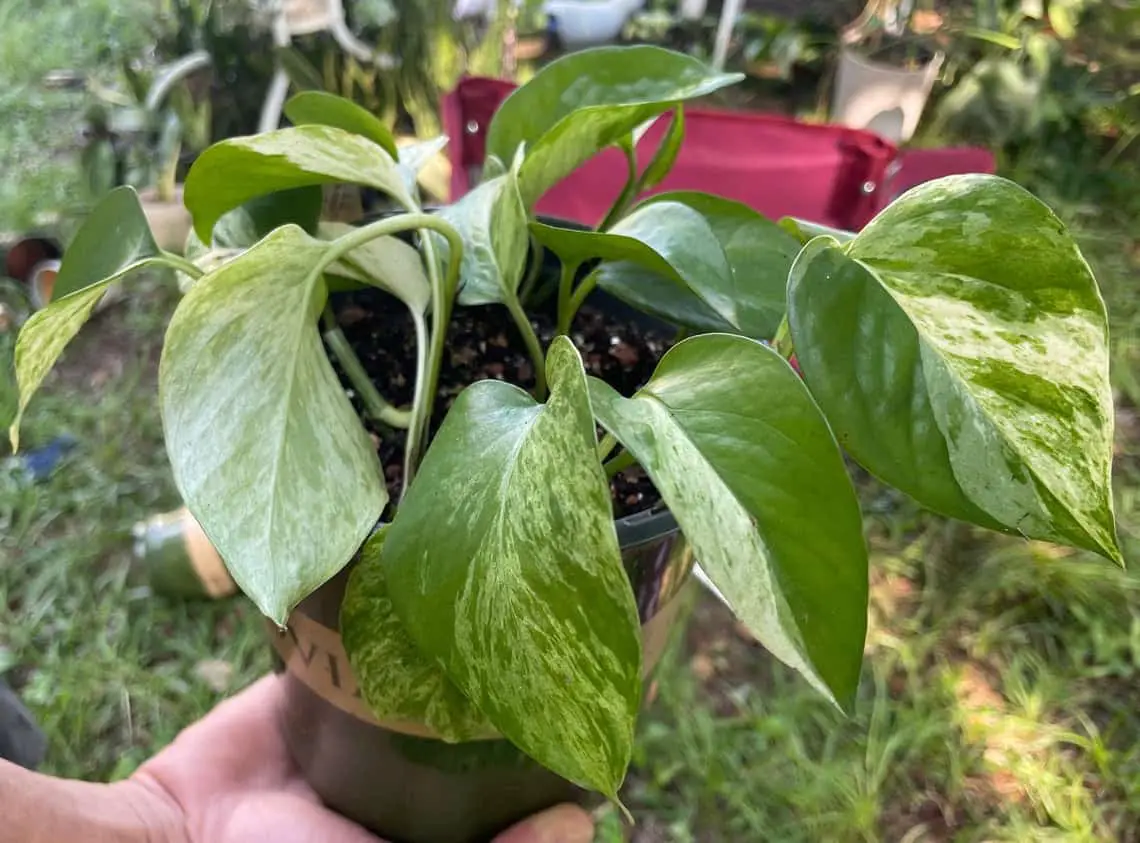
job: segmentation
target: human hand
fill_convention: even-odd
[[[145,764],[131,781],[136,788],[165,803],[161,813],[181,819],[177,833],[159,838],[165,843],[382,843],[368,832],[324,807],[291,761],[279,727],[283,696],[281,680],[269,676],[234,698],[223,703],[202,720],[185,730],[170,747]],[[594,829],[588,815],[576,806],[563,805],[536,816],[500,835],[494,843],[591,843]]]

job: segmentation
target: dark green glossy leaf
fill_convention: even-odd
[[[640,176],[637,193],[652,189],[663,181],[672,169],[682,148],[685,132],[684,106],[678,105],[675,110],[668,130],[650,162]]]
[[[526,213],[520,200],[515,172],[508,172],[480,185],[457,202],[441,210],[440,215],[455,227],[463,239],[465,247],[460,278],[459,303],[466,306],[502,302],[515,295],[523,274],[528,246]]]
[[[250,247],[281,226],[293,224],[310,234],[315,233],[321,212],[323,199],[321,188],[316,185],[277,192],[254,198],[222,216],[213,229],[213,246],[229,249]]]
[[[800,367],[843,445],[873,473],[940,513],[1027,536],[1086,547],[1119,562],[1110,488],[1113,417],[1108,371],[1106,314],[1095,280],[1070,235],[1045,205],[1014,183],[992,176],[957,176],[922,185],[895,202],[842,250],[827,237],[812,241],[795,265],[789,286],[790,324]]]
[[[772,336],[786,312],[786,290],[788,274],[801,245],[783,229],[746,205],[732,200],[699,192],[678,191],[659,194],[651,198],[648,203],[675,202],[688,206],[702,215],[724,252],[731,273],[725,281],[727,296],[736,303],[735,313],[730,320],[737,328],[736,332],[755,338],[767,338]],[[728,316],[729,310],[718,306],[718,311]]]
[[[859,677],[866,628],[867,559],[858,504],[838,448],[820,412],[796,374],[777,353],[750,339],[722,334],[690,338],[667,352],[647,386],[630,400],[600,381],[590,379],[590,393],[596,417],[634,456],[653,481],[692,546],[705,572],[760,642],[778,658],[802,673],[815,686],[844,706],[853,700]]]
[[[283,625],[294,606],[348,563],[376,522],[387,500],[375,451],[330,364],[318,335],[317,320],[326,296],[317,267],[329,244],[311,238],[295,226],[286,226],[219,269],[199,280],[183,299],[170,322],[160,368],[160,397],[167,447],[178,489],[239,585],[268,617]]]
[[[111,190],[95,207],[69,245],[53,288],[53,298],[59,299],[112,276],[121,276],[133,265],[160,254],[135,190],[127,185]]]
[[[519,174],[521,194],[528,209],[543,193],[601,150],[628,137],[639,125],[686,100],[703,96],[744,78],[739,74],[719,74],[695,58],[651,46],[605,47],[572,53],[548,65],[508,98],[494,116],[488,132],[487,153],[505,162],[512,160],[521,144],[526,146],[526,157]]]
[[[406,207],[416,206],[405,185],[398,166],[390,156],[370,140],[335,127],[307,125],[247,137],[231,138],[209,148],[196,161],[187,177],[184,194],[186,207],[193,213],[195,231],[203,242],[209,242],[215,225],[222,215],[259,196],[288,189],[333,183],[357,184],[374,188],[390,195]]]
[[[679,203],[661,203],[637,209],[606,232],[578,231],[533,223],[530,229],[536,238],[563,260],[574,263],[597,257],[604,261],[597,271],[599,287],[647,312],[680,324],[705,329],[732,328],[701,293],[718,286],[713,279],[728,279],[730,270],[710,228],[699,213]]]
[[[740,203],[696,193],[682,192],[652,198],[619,222],[606,234],[585,234],[577,239],[585,246],[593,236],[596,251],[601,251],[602,238],[621,236],[641,242],[673,269],[668,275],[659,264],[630,252],[623,262],[602,265],[598,272],[599,287],[637,307],[680,325],[700,330],[728,331],[756,338],[771,336],[783,315],[786,277],[799,246],[791,236]]]
[[[283,109],[285,116],[295,125],[319,125],[332,126],[365,137],[385,150],[394,160],[398,154],[394,138],[388,127],[370,112],[354,102],[326,91],[308,90],[297,94],[286,102]]]
[[[496,734],[488,721],[461,692],[435,660],[429,658],[418,649],[394,610],[388,591],[380,553],[386,528],[371,536],[362,549],[359,560],[353,570],[340,611],[340,627],[344,645],[364,699],[374,714],[382,720],[396,720],[426,726],[445,741],[456,742],[472,740]]]
[[[382,555],[389,591],[397,611],[420,650],[441,661],[453,681],[506,737],[538,761],[568,779],[614,797],[630,758],[634,723],[640,700],[640,646],[637,613],[620,557],[606,482],[595,453],[596,439],[581,359],[568,338],[556,338],[546,358],[551,399],[540,406],[522,389],[494,380],[479,381],[462,392],[440,429],[388,533]]]

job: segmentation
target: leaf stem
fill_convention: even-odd
[[[626,183],[617,199],[598,228],[599,231],[607,231],[624,213],[630,203],[635,197],[638,191],[639,178],[636,151],[632,138],[630,137],[619,145],[626,157],[628,172]]]
[[[612,480],[616,475],[635,464],[636,460],[631,452],[622,450],[615,457],[604,464],[603,468],[608,479]]]
[[[364,369],[359,359],[351,348],[330,307],[326,305],[322,318],[324,329],[322,336],[344,371],[348,379],[359,395],[369,417],[392,427],[407,429],[412,422],[412,414],[406,410],[400,410],[384,399]]]
[[[787,360],[793,356],[794,352],[794,347],[790,331],[790,325],[786,313],[778,327],[772,342],[773,346],[778,353]]]
[[[558,327],[557,334],[567,334],[574,315],[571,311],[571,303],[574,279],[580,263],[563,260],[559,284],[558,303]]]
[[[604,461],[618,444],[616,439],[612,434],[606,433],[597,445],[597,452],[599,460]]]
[[[545,369],[545,356],[538,338],[530,321],[521,304],[516,296],[507,296],[506,305],[522,335],[535,369],[535,397],[540,401],[545,400],[547,393],[547,387]]]
[[[160,262],[166,265],[170,268],[187,275],[192,279],[196,280],[202,277],[205,273],[202,269],[190,261],[179,255],[163,250],[159,255],[155,257],[155,262]]]
[[[522,285],[519,296],[521,302],[526,305],[529,301],[539,277],[544,263],[545,248],[537,239],[532,236],[530,237],[532,261]]]
[[[433,299],[431,344],[423,386],[414,402],[405,453],[404,489],[411,482],[427,435],[445,346],[446,330],[450,317],[452,296],[457,289],[464,242],[454,227],[439,216],[414,211],[402,215],[383,219],[345,234],[332,242],[313,272],[320,274],[346,254],[377,238],[405,231],[425,229],[442,235],[449,244],[449,260],[446,278],[441,278],[434,244],[429,235],[422,235],[422,250],[427,264]]]
[[[587,298],[595,289],[597,282],[597,271],[595,270],[584,279],[572,295],[565,310],[559,309],[559,325],[558,334],[568,334],[574,318]]]

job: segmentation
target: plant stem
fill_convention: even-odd
[[[620,145],[626,156],[628,170],[627,181],[621,193],[597,230],[606,232],[624,213],[630,203],[635,197],[639,180],[636,151],[632,137]]]
[[[545,368],[545,357],[539,340],[530,321],[517,297],[509,296],[506,302],[507,307],[522,334],[535,369],[535,398],[540,401],[545,399],[547,395],[547,388]]]
[[[565,310],[560,307],[559,312],[559,324],[558,333],[567,335],[575,316],[588,296],[593,292],[597,283],[597,270],[588,275],[574,292]]]
[[[617,445],[617,441],[612,434],[606,433],[597,445],[597,452],[599,460],[604,461],[610,454]]]
[[[532,263],[523,282],[519,296],[520,300],[525,306],[529,301],[542,269],[545,252],[543,245],[531,235],[530,240],[531,245]]]
[[[166,265],[170,268],[182,273],[196,280],[200,278],[205,274],[203,270],[183,257],[170,252],[162,251],[160,255],[155,258],[156,262],[160,262]]]
[[[558,303],[558,334],[567,334],[574,314],[570,311],[574,277],[580,264],[575,262],[563,261],[559,284]]]
[[[346,254],[374,239],[404,231],[424,229],[440,233],[449,243],[449,265],[446,279],[441,279],[434,244],[426,233],[422,235],[424,256],[427,263],[433,298],[431,346],[424,383],[412,408],[412,415],[405,452],[404,488],[411,482],[428,430],[446,339],[446,329],[450,316],[451,296],[457,287],[463,251],[462,239],[454,227],[438,216],[413,211],[403,215],[383,219],[345,234],[331,243],[313,272],[320,274]]]
[[[635,464],[636,461],[631,452],[623,450],[616,455],[615,457],[604,464],[603,468],[606,473],[607,479],[611,479],[621,472]]]
[[[347,377],[359,395],[369,417],[392,427],[407,429],[412,421],[411,412],[397,408],[384,399],[365,371],[359,359],[352,350],[342,330],[337,323],[330,307],[326,305],[322,318],[324,326],[323,337],[344,371]]]
[[[777,329],[776,333],[773,339],[772,344],[776,351],[786,359],[790,359],[794,353],[794,347],[790,332],[790,325],[786,313]]]

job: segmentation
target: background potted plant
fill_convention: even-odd
[[[194,279],[169,326],[160,372],[160,404],[178,488],[240,586],[276,626],[292,693],[286,718],[290,744],[307,776],[330,804],[397,841],[480,841],[522,813],[588,789],[615,800],[628,765],[652,633],[695,558],[762,644],[839,707],[849,707],[858,685],[866,625],[867,563],[859,507],[839,448],[883,480],[944,515],[1022,536],[1083,547],[1120,563],[1110,488],[1112,417],[1104,304],[1088,266],[1052,211],[1023,189],[996,176],[955,176],[907,192],[856,236],[789,219],[776,226],[742,205],[709,194],[677,193],[636,200],[666,174],[683,138],[683,102],[736,81],[680,54],[639,46],[577,53],[548,66],[504,102],[490,129],[484,182],[452,206],[424,214],[413,190],[416,157],[395,148],[381,123],[351,104],[332,99],[303,126],[218,143],[198,159],[184,197],[215,264],[208,272],[155,246],[130,188],[112,192],[72,243],[59,276],[74,291],[25,323],[15,351],[21,410],[110,283],[145,266],[173,266]],[[548,188],[610,144],[627,151],[631,174],[597,232],[536,220],[533,205]],[[389,194],[404,210],[356,227],[319,222],[320,185],[358,183]],[[645,316],[616,318],[615,298],[690,335],[667,350],[634,337]],[[634,160],[634,129],[671,110],[674,126],[644,169]],[[613,493],[650,480],[640,517],[622,518],[629,501]],[[551,284],[528,252],[531,237],[561,264]],[[599,322],[609,335],[601,350],[588,341]],[[650,522],[652,545],[630,532]],[[634,356],[654,371],[643,383]]]
[[[211,107],[206,85],[193,86],[192,82],[211,67],[211,56],[199,50],[148,73],[136,69],[129,60],[122,63],[122,71],[131,93],[127,96],[115,91],[96,90],[104,102],[89,109],[81,161],[92,196],[97,200],[119,184],[138,186],[145,215],[156,242],[165,250],[180,251],[190,230],[191,219],[182,202],[178,170],[184,153],[194,154],[210,143]],[[45,301],[52,297],[49,289]]]

